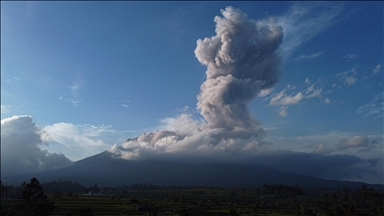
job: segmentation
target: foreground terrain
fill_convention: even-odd
[[[358,190],[342,189],[303,189],[298,186],[274,185],[264,184],[261,188],[249,189],[241,189],[210,187],[166,187],[143,184],[114,188],[93,186],[86,188],[76,183],[64,182],[44,183],[42,188],[36,178],[32,179],[30,184],[24,184],[19,187],[7,186],[2,186],[1,215],[33,215],[33,211],[40,209],[47,209],[46,213],[39,214],[56,215],[188,215],[192,216],[203,215],[383,215],[384,203],[384,193],[376,191],[363,185]],[[43,190],[48,191],[45,195]]]

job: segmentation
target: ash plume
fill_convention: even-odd
[[[255,21],[247,18],[247,15],[239,10],[229,6],[221,11],[222,17],[217,16],[213,19],[216,24],[216,35],[202,40],[198,39],[195,54],[198,60],[207,67],[207,79],[201,86],[198,96],[197,109],[204,119],[193,119],[191,115],[185,113],[174,119],[170,119],[167,123],[168,130],[156,131],[152,133],[146,133],[138,137],[129,139],[120,146],[114,145],[110,150],[120,157],[128,159],[140,159],[162,157],[189,160],[202,160],[202,156],[211,160],[219,160],[223,158],[227,161],[231,159],[237,160],[239,155],[243,158],[250,156],[268,144],[263,140],[266,134],[259,121],[251,115],[247,104],[259,95],[262,90],[268,89],[277,84],[281,73],[279,47],[283,40],[283,30],[273,19],[260,21]]]
[[[207,65],[207,79],[201,86],[201,91],[198,97],[198,102],[197,107],[211,128],[223,128],[227,130],[233,130],[238,127],[243,128],[254,128],[260,124],[250,113],[247,104],[259,94],[261,90],[270,88],[277,83],[281,73],[280,64],[280,57],[277,51],[283,40],[283,32],[282,28],[273,24],[273,22],[268,23],[255,21],[247,19],[247,15],[232,7],[228,7],[222,11],[223,17],[215,17],[216,27],[216,35],[212,37],[198,40],[195,52],[197,58],[202,64]]]

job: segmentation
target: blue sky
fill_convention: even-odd
[[[266,134],[258,143],[265,143],[256,152],[284,152],[323,156],[326,161],[330,156],[349,155],[360,162],[349,166],[367,169],[366,161],[375,161],[368,169],[376,173],[362,171],[361,175],[329,176],[322,177],[383,183],[383,2],[302,2],[298,3],[290,2],[1,2],[1,108],[2,132],[14,121],[14,130],[19,129],[25,121],[17,123],[21,118],[29,118],[41,140],[32,145],[48,154],[64,155],[71,160],[75,161],[123,144],[126,139],[161,130],[173,130],[180,115],[187,113],[193,124],[205,118],[197,107],[200,86],[206,79],[207,66],[198,61],[195,52],[198,40],[216,35],[214,17],[223,17],[220,11],[229,6],[239,9],[251,20],[275,19],[276,25],[282,27],[283,40],[278,50],[281,55],[281,76],[271,88],[263,89],[248,105],[250,114],[259,121]],[[8,134],[2,133],[2,156],[8,140]]]

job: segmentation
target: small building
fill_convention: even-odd
[[[1,195],[1,199],[10,200],[20,200],[21,198],[20,193],[4,193]]]
[[[131,199],[130,202],[132,204],[138,204],[139,202],[139,200],[135,199]]]
[[[141,206],[137,206],[137,207],[140,213],[141,212],[146,212],[146,216],[157,216],[157,213],[158,209],[153,205],[139,205]]]

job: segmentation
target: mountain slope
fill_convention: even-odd
[[[190,186],[194,185],[207,186],[238,187],[260,187],[263,183],[274,184],[297,185],[304,187],[339,188],[347,187],[350,188],[360,188],[363,183],[329,180],[320,179],[281,171],[265,167],[251,165],[218,163],[192,164],[162,161],[133,161],[114,158],[110,152],[104,152],[99,154],[76,162],[71,166],[57,170],[47,171],[33,175],[4,178],[3,181],[7,183],[18,184],[29,179],[34,176],[41,182],[47,182],[57,180],[68,180],[80,183],[85,186],[89,186],[95,184],[102,186],[116,186],[131,185],[135,183],[146,183],[156,185],[167,185]],[[375,189],[384,190],[384,185],[370,185]]]

